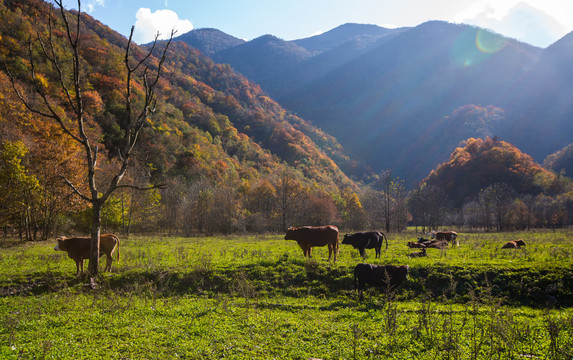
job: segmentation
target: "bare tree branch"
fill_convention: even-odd
[[[90,202],[91,200],[90,198],[82,194],[68,179],[61,175],[60,174],[60,178],[62,178],[66,184],[67,185],[72,189],[74,193],[84,200]]]
[[[124,184],[126,185],[120,185],[116,188],[120,189],[123,188],[127,188],[134,189],[142,191],[146,191],[154,189],[163,189],[167,188],[167,184],[163,184],[151,185],[147,187],[142,187],[134,185],[130,185]]]

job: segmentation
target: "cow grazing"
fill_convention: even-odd
[[[331,225],[326,226],[314,227],[313,226],[295,227],[289,228],[284,238],[286,240],[295,240],[303,251],[305,258],[307,255],[310,259],[312,247],[319,246],[328,246],[329,252],[329,262],[334,253],[334,261],[336,261],[339,250],[339,246],[338,227]]]
[[[90,259],[91,237],[81,237],[67,238],[63,236],[56,239],[58,243],[53,250],[60,251],[66,251],[69,257],[76,262],[77,271],[77,275],[83,274],[83,259]],[[112,255],[117,246],[117,262],[120,258],[120,253],[119,248],[120,242],[118,237],[114,234],[104,234],[100,236],[100,240],[99,257],[106,255],[106,265],[103,271],[111,271],[112,263]]]
[[[454,231],[440,231],[432,233],[432,238],[438,240],[438,241],[443,240],[445,240],[451,243],[451,246],[455,246],[453,245],[459,246],[459,243],[457,239],[458,234]]]
[[[367,286],[380,287],[386,287],[389,291],[393,291],[405,280],[407,280],[408,270],[409,269],[408,265],[397,266],[393,265],[377,265],[361,263],[357,265],[354,270],[354,278],[355,290],[359,290],[359,298],[361,302],[363,299],[363,291]]]
[[[521,239],[518,240],[510,241],[503,245],[502,248],[503,249],[518,249],[524,246],[525,246],[525,242]]]
[[[376,231],[372,232],[361,232],[350,235],[346,234],[342,240],[342,244],[348,245],[352,245],[354,248],[359,250],[360,254],[363,258],[367,258],[366,257],[365,249],[375,249],[376,254],[375,258],[380,258],[381,252],[381,247],[384,240],[386,240],[386,251],[388,248],[388,241],[386,237],[383,233]]]

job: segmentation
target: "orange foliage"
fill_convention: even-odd
[[[554,178],[553,174],[534,162],[531,156],[523,153],[510,143],[487,137],[483,139],[470,138],[465,142],[465,146],[455,149],[447,163],[440,164],[422,183],[437,185],[445,190],[458,207],[469,198],[478,194],[480,190],[495,183],[505,183],[511,186],[519,193],[539,193],[545,190]]]

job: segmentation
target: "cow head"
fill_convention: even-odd
[[[342,239],[342,244],[351,244],[350,239],[351,241],[351,236],[347,234],[345,234],[343,240]]]
[[[521,239],[519,239],[515,241],[516,245],[520,247],[522,246],[526,246],[525,242]]]
[[[295,231],[295,229],[291,227],[289,229],[288,227],[286,234],[284,238],[286,240],[296,240],[294,235]]]
[[[57,243],[55,247],[54,248],[55,251],[65,251],[65,248],[64,243],[65,237],[60,237],[56,239]]]

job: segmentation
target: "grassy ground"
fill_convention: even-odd
[[[13,359],[100,359],[212,359],[216,358],[251,359],[306,359],[310,358],[335,359],[484,359],[520,359],[530,357],[549,359],[571,359],[573,355],[573,233],[569,231],[496,234],[460,234],[460,248],[444,250],[429,250],[426,258],[409,259],[406,242],[415,240],[415,233],[389,234],[390,248],[375,260],[373,250],[367,250],[369,262],[383,264],[409,264],[410,278],[394,295],[379,289],[367,290],[364,302],[358,302],[353,289],[352,269],[361,259],[356,250],[342,245],[338,263],[328,263],[327,248],[315,248],[313,260],[305,260],[295,242],[282,240],[283,235],[197,238],[137,237],[122,239],[120,263],[114,262],[114,272],[101,274],[98,290],[87,290],[82,278],[75,278],[75,263],[63,253],[52,250],[55,243],[3,243],[0,252],[0,358]],[[526,250],[500,250],[502,243],[522,237],[527,245]]]

